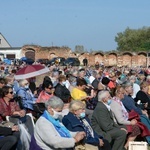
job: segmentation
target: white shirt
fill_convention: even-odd
[[[137,93],[140,89],[140,87],[137,83],[133,83],[133,93],[132,98],[134,99],[135,98]]]

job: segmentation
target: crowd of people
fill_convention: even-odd
[[[84,59],[84,66],[61,66],[58,64],[54,64],[48,66],[50,71],[43,79],[42,83],[36,85],[37,81],[35,76],[25,79],[17,80],[13,77],[19,69],[27,65],[28,64],[16,65],[7,65],[3,63],[1,64],[0,73],[0,149],[5,150],[19,150],[23,149],[38,150],[55,150],[59,149],[78,150],[124,150],[128,149],[130,141],[145,141],[150,145],[150,68],[138,67],[119,67],[115,66],[109,67],[97,63],[93,66],[88,66],[88,60]],[[28,148],[24,148],[21,136],[21,130],[19,126],[20,122],[24,124],[30,136],[30,140],[28,142]],[[18,120],[10,128],[3,125],[8,121],[7,116],[10,116],[12,120]],[[34,126],[31,121],[27,113],[31,113],[35,124]]]

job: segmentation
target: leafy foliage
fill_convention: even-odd
[[[140,29],[130,29],[129,27],[123,32],[117,33],[117,37],[116,35],[115,40],[118,44],[117,50],[120,51],[149,51],[150,49],[150,27],[144,27]]]
[[[84,46],[82,45],[76,45],[75,48],[75,52],[77,53],[81,53],[86,52],[84,50]]]

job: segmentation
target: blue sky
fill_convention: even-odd
[[[67,46],[74,50],[76,45],[83,45],[86,50],[101,50],[105,51],[112,50],[116,50],[117,44],[114,39],[118,32],[122,32],[128,27],[132,29],[136,29],[141,28],[144,26],[150,26],[150,0],[128,0],[124,1],[120,0],[0,0],[0,31],[5,37],[12,47],[17,47],[22,46],[26,44],[36,44],[42,46]]]

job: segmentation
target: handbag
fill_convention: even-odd
[[[12,128],[14,125],[15,124],[9,121],[2,121],[0,124],[1,128],[2,127]]]

